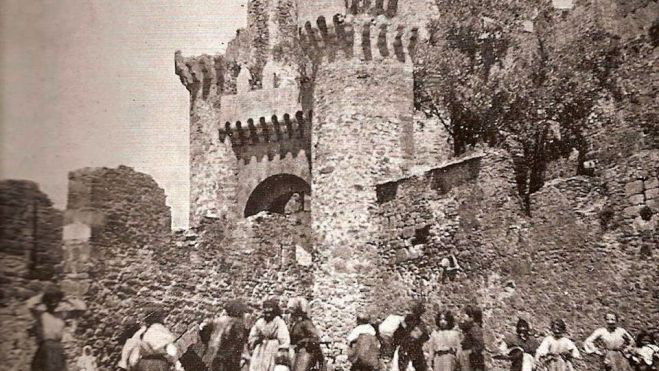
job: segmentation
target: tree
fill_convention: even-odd
[[[584,163],[587,144],[585,137],[589,118],[599,101],[616,90],[611,73],[620,65],[618,38],[604,29],[599,19],[598,9],[587,0],[568,10],[555,9],[550,2],[537,0],[437,0],[442,16],[431,24],[429,40],[417,52],[415,74],[415,100],[417,107],[428,115],[439,117],[452,137],[455,155],[460,154],[478,142],[506,148],[511,152],[515,165],[519,191],[529,211],[529,196],[543,185],[548,162],[577,150],[580,164]],[[580,165],[574,172],[584,171]]]

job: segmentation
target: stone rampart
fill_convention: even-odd
[[[29,366],[36,348],[36,340],[30,330],[34,323],[33,317],[25,304],[26,300],[40,293],[49,281],[57,279],[61,274],[62,250],[62,230],[63,216],[61,211],[54,208],[47,195],[40,191],[36,183],[30,181],[14,180],[1,180],[0,185],[0,320],[3,330],[3,335],[0,344],[0,353],[2,360],[0,370],[29,370]]]
[[[285,215],[271,215],[262,213],[235,223],[232,227],[217,228],[217,220],[197,234],[193,231],[171,235],[170,216],[163,190],[148,176],[124,167],[116,169],[84,169],[71,173],[65,242],[71,260],[66,262],[66,285],[82,291],[90,308],[77,326],[76,339],[79,350],[85,345],[91,345],[102,368],[114,368],[120,354],[121,345],[117,341],[129,321],[141,319],[146,304],[160,303],[168,313],[167,324],[180,336],[191,326],[219,313],[224,302],[232,298],[242,297],[258,312],[262,300],[271,295],[290,297],[297,295],[310,296],[313,279],[308,262],[298,263],[298,255],[311,256],[309,212],[298,209],[296,213]]]

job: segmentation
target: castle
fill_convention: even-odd
[[[378,264],[376,236],[380,227],[373,219],[378,205],[376,185],[404,178],[421,169],[429,169],[443,160],[441,152],[448,144],[441,143],[443,128],[439,122],[426,119],[415,112],[413,98],[413,61],[416,44],[427,34],[425,27],[431,16],[439,14],[433,1],[423,0],[331,1],[257,0],[248,2],[248,26],[231,41],[224,56],[176,57],[176,73],[190,93],[191,111],[190,133],[191,165],[190,222],[197,226],[207,216],[219,219],[228,226],[243,218],[265,211],[283,213],[291,198],[310,214],[309,227],[316,263],[326,270],[327,279],[345,276],[341,287],[333,291],[320,280],[315,283],[319,295],[341,296],[350,291],[355,303],[361,302],[359,286],[362,276]],[[345,318],[354,318],[356,306],[351,307]],[[330,300],[325,305],[336,305]]]
[[[414,110],[415,48],[426,39],[428,20],[441,15],[434,0],[250,0],[247,28],[238,32],[223,55],[190,57],[175,54],[175,71],[190,94],[190,230],[172,233],[165,193],[151,177],[123,166],[116,169],[86,168],[70,172],[67,209],[56,211],[34,183],[2,182],[0,316],[11,319],[11,331],[0,344],[7,360],[0,369],[26,369],[35,342],[25,334],[32,321],[24,301],[39,292],[47,278],[56,281],[68,295],[83,299],[89,309],[71,324],[65,342],[70,361],[74,363],[84,345],[91,346],[102,369],[116,366],[121,345],[115,341],[128,321],[139,317],[146,303],[160,303],[168,312],[167,323],[177,335],[196,328],[199,322],[216,314],[229,298],[243,297],[257,313],[264,298],[275,295],[284,300],[300,295],[311,300],[311,317],[323,335],[325,356],[339,370],[347,363],[345,339],[358,313],[366,313],[376,320],[407,310],[411,301],[421,299],[429,310],[423,319],[430,324],[437,309],[461,310],[474,302],[484,309],[485,343],[494,345],[501,335],[512,332],[518,317],[525,318],[541,334],[553,317],[563,316],[574,339],[582,340],[601,323],[604,312],[620,312],[625,327],[634,333],[658,322],[657,265],[659,181],[659,149],[643,144],[630,124],[621,130],[635,145],[616,145],[618,128],[604,128],[593,134],[593,147],[616,152],[616,156],[601,156],[593,176],[577,175],[559,160],[542,188],[530,196],[531,216],[523,212],[511,156],[502,149],[478,149],[453,158],[443,124]],[[488,366],[508,367],[487,355]]]

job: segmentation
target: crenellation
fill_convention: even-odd
[[[314,60],[318,62],[326,61],[332,64],[340,54],[346,59],[357,58],[366,61],[387,59],[393,57],[404,63],[408,55],[413,58],[419,27],[410,27],[400,24],[391,23],[388,19],[380,17],[372,18],[358,16],[353,18],[349,23],[335,17],[331,25],[326,25],[324,17],[320,17],[315,28],[308,21],[300,31],[301,47]]]
[[[225,62],[222,56],[218,55],[214,56],[205,55],[194,57],[183,57],[181,51],[175,52],[175,72],[179,77],[181,82],[190,93],[193,101],[200,97],[203,100],[209,100],[210,97],[217,98],[222,94],[224,87]]]

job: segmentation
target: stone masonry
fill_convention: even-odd
[[[0,370],[28,370],[27,366],[36,348],[36,343],[29,330],[33,324],[32,317],[24,303],[28,299],[40,293],[47,283],[60,275],[62,256],[62,212],[54,208],[47,195],[40,191],[35,183],[28,181],[2,180],[0,184],[0,322],[4,331],[4,335],[0,344],[0,353],[3,360]]]
[[[542,334],[551,316],[565,315],[573,334],[580,337],[599,323],[602,311],[615,310],[630,316],[626,323],[634,331],[657,321],[657,292],[647,284],[657,275],[650,267],[656,263],[656,168],[656,149],[630,148],[628,156],[601,157],[595,176],[572,178],[577,168],[573,160],[551,163],[550,182],[532,197],[532,216],[525,215],[516,191],[513,167],[506,153],[495,151],[476,152],[457,159],[450,159],[450,137],[439,121],[426,118],[413,108],[415,45],[426,40],[428,20],[441,15],[435,1],[253,0],[248,2],[248,28],[239,31],[223,56],[175,57],[176,73],[191,94],[191,224],[197,228],[207,220],[217,220],[227,236],[243,228],[242,218],[262,212],[284,213],[286,203],[293,197],[300,198],[311,216],[301,224],[309,232],[313,279],[310,295],[314,320],[331,344],[328,354],[338,367],[345,365],[345,344],[341,341],[353,324],[356,313],[364,310],[377,318],[404,311],[410,299],[423,299],[433,309],[450,308],[458,312],[466,303],[477,303],[485,307],[488,344],[504,330],[511,331],[517,316],[527,317]],[[594,276],[609,298],[595,304],[588,288]],[[609,148],[626,148],[613,136]],[[228,241],[230,249],[242,247]],[[572,220],[574,225],[558,222]]]

